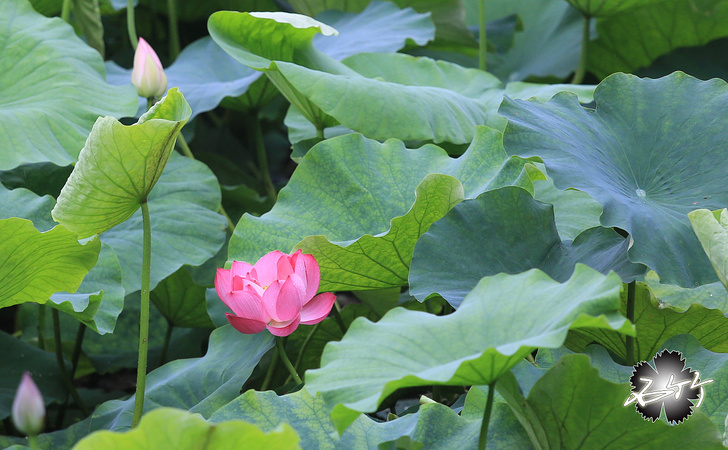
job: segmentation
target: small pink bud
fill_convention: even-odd
[[[131,79],[132,84],[137,88],[138,95],[146,98],[159,97],[165,94],[168,82],[161,63],[158,57],[152,48],[143,38],[139,38],[138,45],[134,57],[133,67]]]
[[[29,436],[34,436],[40,433],[42,429],[45,416],[45,409],[43,397],[28,372],[24,372],[15,397],[12,408],[12,419],[15,426],[19,431]]]

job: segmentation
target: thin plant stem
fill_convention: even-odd
[[[159,362],[159,366],[163,366],[167,358],[167,354],[169,345],[171,338],[172,332],[174,328],[174,324],[171,321],[167,320],[167,329],[164,340],[160,358]]]
[[[296,383],[299,384],[303,384],[302,380],[296,371],[286,353],[283,343],[283,338],[279,336],[275,336],[277,350],[281,360],[286,367]]]
[[[169,27],[169,44],[170,62],[174,61],[180,53],[180,43],[177,13],[176,0],[167,0],[168,17]]]
[[[300,349],[294,366],[297,373],[300,368],[303,356],[306,352],[307,348],[316,332],[317,332],[321,323],[317,323],[312,329],[302,344]],[[291,377],[290,377],[285,381],[288,382]]]
[[[127,30],[130,41],[133,49],[136,50],[138,43],[138,38],[136,32],[134,10],[134,0],[128,0],[127,5]]]
[[[636,283],[637,282],[633,281],[628,283],[627,300],[627,319],[632,323],[634,323],[635,307]],[[635,365],[634,342],[634,336],[626,336],[626,363],[629,365]]]
[[[46,306],[42,304],[38,304],[38,322],[37,326],[38,342],[38,347],[42,350],[46,350],[45,343],[45,334],[46,312]]]
[[[29,448],[33,450],[37,449],[37,439],[36,435],[30,435],[29,437],[28,435],[29,444]]]
[[[80,397],[66,368],[62,345],[60,322],[60,316],[58,310],[52,307],[53,330],[54,334],[55,353],[60,374],[63,381],[69,393],[72,397],[84,416],[90,415],[90,412]]]
[[[190,148],[183,135],[180,133],[178,136],[177,142],[179,146],[182,151],[183,155],[191,159],[195,159],[195,158]],[[219,208],[218,212],[225,217],[228,225],[228,229],[231,234],[234,233],[235,225],[221,204]]]
[[[341,316],[340,312],[340,308],[337,300],[334,305],[334,308],[332,308],[332,312],[337,323],[343,334],[345,334],[347,330],[347,328]]]
[[[147,98],[147,111],[153,107],[155,102],[153,97],[149,97],[151,98]]]
[[[479,0],[479,66],[480,70],[485,71],[487,66],[487,48],[486,25],[486,21],[485,0]]]
[[[278,364],[279,359],[279,355],[277,349],[273,354],[269,367],[262,385],[261,386],[261,391],[267,390],[269,386]]]
[[[271,179],[267,155],[260,120],[258,115],[254,113],[254,117],[250,121],[257,155],[258,163],[267,195],[275,202],[277,198],[277,193]]]
[[[82,346],[85,335],[86,330],[87,326],[82,323],[79,323],[74,346],[72,357],[72,361],[71,378],[74,379],[78,365],[82,349]]]
[[[577,69],[571,82],[573,84],[579,84],[583,81],[586,71],[587,58],[588,54],[588,49],[590,34],[590,30],[591,16],[584,15],[583,19],[582,40],[582,45],[579,63]]]
[[[486,448],[489,423],[492,411],[493,405],[495,386],[495,381],[489,385],[488,396],[485,410],[484,411],[483,420],[482,422],[478,445],[478,450],[485,450]]]
[[[66,23],[70,22],[70,18],[71,0],[63,0],[61,13],[61,17]]]
[[[149,212],[147,200],[145,198],[141,204],[143,224],[143,243],[142,266],[141,295],[139,330],[139,344],[137,374],[137,379],[134,410],[132,420],[132,428],[136,426],[140,421],[143,413],[146,379],[148,348],[149,316],[150,310],[150,283],[151,261],[151,228]]]

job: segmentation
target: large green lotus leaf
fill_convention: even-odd
[[[10,191],[0,184],[0,219],[7,219],[13,217],[22,218],[30,220],[35,228],[42,232],[52,229],[56,224],[51,217],[50,212],[56,202],[51,196],[47,195],[40,197],[30,190],[23,188],[16,188]]]
[[[0,278],[4,281],[0,286],[0,308],[27,302],[46,303],[52,294],[59,291],[76,291],[84,277],[96,264],[101,245],[97,238],[83,244],[79,243],[76,234],[59,225],[46,233],[39,232],[29,220],[18,218],[0,219],[0,236],[4,236],[0,244]]]
[[[654,271],[650,271],[646,275],[644,280],[653,295],[658,299],[661,304],[671,307],[676,310],[687,310],[692,304],[696,303],[710,309],[718,309],[725,312],[728,311],[728,293],[720,281],[694,288],[683,288],[674,285],[662,284]]]
[[[104,117],[97,120],[79,156],[79,160],[62,191],[52,212],[53,218],[83,238],[104,232],[128,219],[145,201],[161,175],[174,146],[178,133],[190,117],[191,111],[183,96],[175,87],[169,93],[140,118],[136,125],[126,126],[112,117]]]
[[[280,429],[265,433],[255,425],[238,420],[233,420],[212,425],[201,416],[184,410],[173,408],[160,408],[146,414],[136,428],[126,432],[98,431],[84,438],[73,447],[76,450],[116,449],[125,450],[132,448],[172,448],[178,450],[195,450],[235,448],[235,443],[243,444],[247,448],[273,448],[283,450],[298,449],[299,438],[290,426],[283,424]]]
[[[670,1],[652,2],[647,6],[631,9],[626,13],[620,14],[597,21],[598,39],[590,43],[588,57],[588,70],[603,78],[614,72],[633,72],[640,68],[649,66],[655,59],[677,48],[702,45],[715,39],[728,36],[728,3],[721,0],[674,0]]]
[[[103,244],[95,266],[88,273],[75,293],[57,292],[50,297],[49,305],[72,316],[99,334],[106,334],[114,331],[117,319],[123,308],[124,302],[124,289],[122,285],[122,275],[120,265],[115,253],[109,245]]]
[[[721,282],[728,291],[728,208],[714,213],[705,209],[700,209],[687,213],[693,228],[693,229],[719,278]]]
[[[573,240],[582,232],[588,229],[600,226],[599,218],[602,213],[602,207],[586,193],[572,189],[560,191],[553,186],[552,180],[534,180],[534,198],[541,202],[553,205],[555,221],[558,232],[562,240]]]
[[[239,395],[240,388],[250,375],[262,356],[273,346],[273,337],[268,333],[261,333],[253,335],[243,335],[228,325],[215,330],[211,335],[207,354],[200,358],[173,361],[149,373],[147,377],[145,405],[145,413],[161,407],[174,407],[201,414],[206,418]],[[100,430],[125,431],[130,428],[135,399],[132,395],[129,399],[108,401],[98,406],[90,417],[59,432],[38,436],[38,443],[41,448],[70,448],[73,444],[94,431]]]
[[[160,282],[151,293],[151,300],[168,321],[175,326],[195,328],[215,328],[207,313],[205,295],[206,287],[195,284],[188,270],[183,267]]]
[[[514,378],[510,374],[500,381],[496,387],[513,409],[524,428],[534,430],[531,435],[533,446],[539,448],[723,448],[719,431],[702,412],[694,412],[688,420],[681,424],[672,426],[660,421],[653,423],[646,421],[632,408],[625,408],[623,404],[630,394],[630,384],[616,384],[600,378],[597,369],[591,366],[587,355],[568,355],[559,360],[552,369],[539,379],[524,399]]]
[[[559,93],[550,102],[505,100],[499,112],[510,120],[504,138],[504,145],[510,154],[541,157],[557,189],[575,188],[588,193],[603,206],[602,225],[627,230],[635,241],[628,254],[632,261],[642,263],[656,271],[664,283],[690,287],[714,282],[717,278],[690,225],[687,213],[697,208],[722,209],[728,202],[728,190],[724,181],[727,175],[715,162],[728,156],[723,143],[728,137],[728,128],[715,122],[724,108],[728,109],[728,85],[722,80],[700,81],[681,72],[656,80],[642,79],[627,74],[615,74],[604,80],[595,90],[596,110],[584,109],[573,95]]]
[[[60,19],[49,19],[35,12],[27,0],[6,0],[0,6],[0,62],[0,71],[3,75],[0,81],[0,141],[4,147],[0,157],[0,169],[11,169],[21,164],[39,162],[51,162],[58,165],[67,165],[75,161],[94,122],[99,115],[124,116],[133,114],[136,109],[137,99],[135,90],[130,87],[115,87],[105,83],[103,62],[100,55],[76,36],[72,28]]]
[[[375,256],[390,261],[392,256],[408,261],[409,255],[396,255],[397,246],[392,243],[400,224],[421,229],[417,219],[422,217],[422,204],[413,209],[417,188],[429,174],[442,174],[431,179],[434,187],[461,185],[462,195],[466,198],[475,196],[490,185],[519,179],[523,171],[523,161],[506,158],[502,146],[502,138],[500,132],[482,127],[467,152],[458,159],[450,158],[442,148],[430,145],[414,150],[407,149],[401,141],[390,140],[382,144],[354,134],[324,141],[309,151],[280,195],[273,209],[259,218],[246,214],[238,224],[230,241],[229,259],[254,261],[275,248],[287,252],[306,237],[321,235],[330,241],[349,247],[350,257],[362,262]],[[372,235],[366,240],[377,249],[378,255],[365,256],[364,249],[343,241],[356,240],[365,235]],[[433,205],[436,214],[452,202],[450,193],[426,192],[440,203]],[[390,280],[396,276],[381,266],[372,276]],[[409,247],[418,235],[407,231]],[[330,276],[323,271],[324,280],[335,280],[337,275]],[[425,213],[430,221],[434,214],[426,207]],[[407,273],[399,268],[397,277]]]
[[[617,14],[629,9],[641,7],[655,3],[664,2],[664,0],[599,0],[595,1],[589,0],[566,0],[573,6],[586,16],[593,17],[604,17]]]
[[[626,257],[629,241],[610,229],[599,227],[584,231],[571,242],[561,242],[554,220],[553,206],[536,201],[529,193],[519,187],[507,187],[482,193],[478,198],[463,201],[437,222],[416,242],[409,279],[411,294],[421,301],[436,292],[456,308],[482,277],[502,273],[517,274],[533,268],[539,268],[557,281],[564,281],[570,277],[577,263],[585,264],[603,273],[615,271],[628,282],[644,274],[644,267],[630,262]],[[473,224],[479,224],[476,232],[473,228]]]
[[[634,345],[635,360],[650,360],[668,338],[681,334],[689,333],[696,337],[705,347],[713,351],[728,353],[728,319],[721,310],[709,309],[699,304],[693,304],[686,311],[681,311],[659,302],[642,282],[636,285],[634,322],[636,330],[636,337]],[[625,345],[625,336],[600,329],[580,329],[572,332],[567,340],[567,346],[576,351],[581,351],[592,342],[598,342],[623,361],[626,361]],[[627,305],[626,292],[622,292],[622,313],[626,315]]]
[[[220,188],[216,177],[203,163],[183,157],[174,151],[155,188],[148,197],[152,232],[152,251],[151,288],[185,264],[200,265],[215,255],[225,241],[226,219],[216,212],[220,204]],[[124,287],[127,294],[139,290],[141,285],[142,223],[141,211],[137,211],[131,218],[102,234],[99,238],[114,249],[121,263]]]
[[[0,330],[0,346],[3,350],[0,360],[0,420],[4,419],[10,415],[13,401],[23,373],[26,371],[30,372],[43,397],[46,404],[64,402],[68,393],[62,380],[54,353],[41,350],[37,347],[12,336]],[[0,446],[4,447],[9,444],[0,442]]]
[[[306,372],[307,389],[312,393],[320,393],[328,406],[341,405],[354,411],[373,412],[384,398],[399,388],[434,384],[441,385],[491,384],[537,347],[553,348],[561,346],[570,328],[605,327],[631,333],[631,325],[619,313],[619,290],[621,282],[616,274],[605,276],[583,265],[578,265],[571,279],[562,284],[554,281],[541,271],[533,270],[517,275],[502,274],[483,278],[454,313],[446,316],[437,316],[423,312],[394,308],[375,324],[361,317],[351,325],[342,341],[329,343],[322,354],[321,369]]]

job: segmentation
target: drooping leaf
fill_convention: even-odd
[[[49,162],[59,165],[67,165],[75,161],[94,122],[99,115],[123,116],[134,114],[137,102],[136,94],[131,87],[115,87],[105,83],[103,61],[99,54],[78,38],[71,27],[63,21],[47,18],[35,12],[27,0],[7,0],[0,5],[0,26],[3,43],[0,53],[0,73],[4,74],[0,82],[0,140],[3,150],[0,154],[0,169],[7,170],[26,163]]]
[[[204,164],[184,157],[174,152],[157,184],[148,197],[152,232],[152,251],[151,288],[185,264],[199,266],[216,254],[225,241],[226,219],[217,212],[220,204],[220,188],[216,177]],[[141,211],[138,211],[127,220],[102,234],[99,238],[114,249],[121,263],[124,288],[128,294],[141,288],[142,222]]]
[[[486,192],[475,199],[463,201],[437,222],[418,240],[415,246],[409,280],[412,295],[422,302],[431,294],[438,293],[453,306],[458,307],[467,294],[482,277],[502,273],[517,274],[533,268],[539,268],[555,279],[562,282],[570,277],[577,263],[583,263],[603,273],[615,270],[625,281],[631,281],[644,273],[644,267],[630,262],[627,258],[628,241],[612,230],[600,227],[585,230],[572,242],[563,242],[559,236],[554,220],[553,207],[534,200],[529,193],[519,187],[507,187]],[[475,231],[473,224],[479,224]]]
[[[709,448],[722,448],[720,433],[704,414],[697,412],[682,424],[671,426],[660,421],[653,423],[646,421],[632,408],[625,408],[623,404],[630,392],[630,384],[615,384],[600,378],[597,370],[590,366],[588,357],[584,355],[569,355],[559,360],[553,368],[536,382],[525,400],[511,376],[506,376],[497,386],[498,391],[506,398],[524,427],[539,431],[532,435],[532,443],[538,448],[621,448],[628,446],[658,448],[680,448],[684,447]]]
[[[482,279],[456,312],[447,316],[436,316],[426,313],[395,308],[375,324],[359,318],[351,326],[342,341],[328,344],[322,357],[321,369],[306,372],[307,389],[313,393],[320,393],[329,407],[339,405],[357,411],[372,412],[386,396],[399,388],[432,384],[449,385],[491,384],[537,347],[560,347],[569,329],[589,326],[611,328],[630,333],[631,326],[618,312],[619,277],[615,274],[606,276],[579,264],[570,280],[563,284],[554,281],[541,271],[533,270],[517,275],[500,274]]]
[[[80,155],[79,160],[62,191],[52,212],[53,218],[83,238],[106,231],[128,219],[145,201],[161,175],[172,151],[177,135],[188,119],[191,112],[189,106],[177,89],[173,88],[168,94],[139,119],[137,125],[125,126],[112,117],[99,118],[96,123]]]
[[[700,209],[687,213],[693,228],[719,279],[724,286],[728,291],[728,208],[714,213],[705,209]]]
[[[663,282],[688,287],[715,282],[716,276],[689,223],[687,213],[698,208],[723,208],[728,201],[724,170],[712,162],[722,160],[726,153],[724,142],[728,129],[719,125],[720,111],[728,107],[728,85],[722,80],[701,81],[679,72],[657,80],[647,80],[624,74],[615,74],[604,80],[595,90],[596,110],[584,109],[571,94],[559,94],[549,102],[505,100],[499,112],[510,120],[503,139],[508,154],[542,157],[557,189],[573,187],[588,193],[603,206],[602,225],[626,230],[635,240],[628,254],[632,261],[642,263],[656,271]]]
[[[27,302],[46,303],[53,293],[64,290],[73,292],[78,288],[84,277],[96,264],[101,245],[97,237],[84,244],[79,243],[76,234],[69,231],[62,226],[58,226],[48,232],[42,233],[35,229],[29,220],[17,218],[0,220],[0,236],[4,236],[0,243],[0,279],[4,280],[0,286],[0,308]]]
[[[652,2],[642,7],[632,9],[625,13],[602,19],[597,21],[598,39],[590,43],[588,57],[588,70],[603,78],[614,72],[633,72],[637,69],[649,66],[652,61],[676,48],[703,45],[715,39],[728,36],[728,8],[722,0],[673,0],[669,1]]]
[[[160,282],[151,293],[150,298],[153,303],[171,324],[179,327],[202,328],[213,328],[214,326],[207,313],[205,297],[206,287],[195,284],[188,270],[183,267]]]
[[[322,291],[346,286],[350,289],[377,288],[405,285],[412,246],[421,233],[459,198],[470,197],[482,191],[505,184],[530,184],[521,160],[504,158],[500,132],[480,127],[478,135],[468,151],[457,160],[451,158],[440,148],[429,145],[416,150],[407,150],[401,142],[391,140],[384,144],[369,140],[360,135],[350,135],[325,141],[310,151],[301,163],[271,211],[259,218],[244,215],[231,238],[228,259],[253,262],[274,248],[288,252],[298,244],[317,257],[322,268]],[[362,265],[373,271],[367,273],[357,268]],[[455,198],[451,196],[452,189],[457,189]],[[423,183],[428,174],[436,174]]]
[[[278,429],[265,434],[257,426],[238,420],[233,420],[212,425],[203,419],[200,415],[174,408],[160,408],[145,414],[138,427],[130,431],[120,433],[111,431],[98,431],[84,438],[73,447],[77,450],[114,449],[127,449],[140,446],[144,448],[172,448],[182,450],[195,450],[233,448],[237,442],[243,444],[248,448],[298,449],[299,438],[290,426],[284,424]]]

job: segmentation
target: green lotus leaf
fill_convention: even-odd
[[[0,290],[0,308],[27,302],[46,303],[52,294],[59,291],[76,291],[84,277],[96,264],[101,245],[97,238],[83,244],[79,243],[76,234],[59,225],[48,232],[42,233],[35,229],[30,221],[18,218],[0,219],[0,235],[4,237],[0,243],[0,276],[3,280]]]
[[[341,341],[328,343],[322,356],[321,369],[306,372],[306,388],[312,393],[320,393],[330,409],[335,405],[357,411],[374,412],[380,402],[397,389],[411,386],[491,384],[537,347],[561,347],[569,329],[588,326],[611,328],[630,333],[631,325],[618,313],[620,280],[616,274],[605,276],[583,265],[578,265],[571,279],[562,284],[554,281],[541,271],[533,270],[517,275],[500,274],[482,279],[456,312],[446,316],[435,316],[427,313],[396,308],[390,311],[376,324],[362,318],[355,321]]]
[[[6,219],[14,217],[27,219],[31,221],[36,229],[42,232],[52,229],[56,224],[51,217],[50,212],[55,203],[54,199],[49,195],[39,196],[27,189],[23,188],[16,188],[10,191],[0,184],[0,219]]]
[[[529,193],[519,187],[507,187],[486,192],[478,197],[461,202],[430,228],[416,243],[409,278],[411,294],[421,301],[436,292],[456,308],[482,277],[502,273],[517,274],[533,268],[539,268],[557,281],[565,281],[570,277],[577,263],[585,264],[603,273],[615,271],[627,282],[644,274],[644,267],[627,260],[629,241],[610,229],[599,227],[584,231],[571,242],[563,242],[559,236],[554,220],[553,207],[536,201]],[[475,231],[472,224],[479,224]]]
[[[287,424],[283,424],[279,429],[264,434],[257,426],[238,420],[233,420],[212,425],[199,415],[175,408],[159,408],[144,415],[137,428],[127,432],[99,431],[91,434],[80,441],[72,448],[76,450],[115,449],[127,449],[135,447],[150,448],[172,448],[182,450],[195,450],[233,448],[234,442],[243,443],[246,448],[273,448],[282,450],[297,449],[299,439],[294,430]]]
[[[728,293],[722,283],[719,281],[694,288],[682,288],[678,286],[660,283],[659,277],[654,271],[650,271],[646,275],[644,280],[650,291],[659,301],[664,306],[669,306],[678,311],[682,311],[686,310],[693,304],[699,304],[710,309],[718,309],[725,312],[728,311]]]
[[[621,13],[629,9],[647,6],[653,3],[665,2],[663,0],[602,0],[595,2],[591,0],[566,0],[573,6],[583,14],[589,17],[606,17]]]
[[[550,102],[505,100],[499,112],[510,120],[503,139],[507,153],[524,157],[540,156],[558,189],[576,188],[589,194],[603,206],[602,226],[625,229],[635,240],[628,255],[632,261],[644,264],[656,271],[664,283],[690,287],[714,282],[717,278],[690,225],[687,213],[698,208],[718,209],[728,204],[728,191],[724,182],[725,174],[718,163],[728,155],[723,143],[728,137],[728,127],[719,126],[720,111],[728,108],[728,85],[722,80],[701,81],[679,72],[651,81],[624,74],[615,74],[604,80],[595,91],[596,110],[584,109],[572,94],[558,94]]]
[[[207,313],[205,297],[206,287],[195,284],[188,270],[183,267],[160,282],[151,293],[150,299],[158,309],[172,325],[180,327],[199,328],[215,328]]]
[[[678,48],[703,45],[715,39],[728,36],[728,5],[719,0],[674,0],[670,1],[651,2],[643,7],[630,9],[627,13],[616,15],[597,21],[598,39],[590,42],[588,57],[588,69],[602,79],[613,72],[633,72],[640,68],[649,66],[655,59]]]
[[[433,221],[438,219],[457,201],[477,195],[481,191],[508,184],[531,185],[521,159],[506,159],[503,151],[500,132],[481,127],[469,150],[458,159],[452,159],[441,148],[431,145],[415,150],[406,149],[403,143],[392,139],[382,144],[359,135],[348,135],[322,142],[308,153],[281,193],[273,210],[258,218],[246,214],[238,224],[230,242],[228,259],[253,262],[274,248],[287,252],[298,245],[316,256],[322,269],[321,289],[368,289],[405,285],[413,244]]]
[[[704,250],[724,287],[728,290],[728,208],[714,213],[705,209],[700,209],[688,213],[688,216],[695,232]]]
[[[136,125],[126,126],[112,117],[99,118],[79,156],[79,160],[62,191],[52,212],[53,218],[83,238],[104,232],[128,219],[144,202],[161,175],[174,146],[177,135],[190,116],[191,111],[183,96],[176,88],[172,88],[167,95],[142,116]]]
[[[619,448],[630,447],[669,448],[723,448],[719,431],[704,414],[695,411],[685,423],[674,426],[659,421],[655,423],[645,420],[632,408],[625,408],[623,404],[630,394],[630,384],[616,384],[600,378],[596,368],[592,368],[586,355],[570,355],[562,358],[544,375],[536,383],[525,400],[511,374],[500,380],[496,388],[510,404],[523,427],[531,431],[531,444],[537,448]]]
[[[552,180],[534,180],[534,198],[541,202],[554,205],[554,216],[557,229],[562,240],[574,240],[579,234],[588,229],[600,226],[599,218],[602,213],[602,207],[586,193],[572,189],[560,191],[553,186]]]
[[[0,6],[0,26],[3,43],[0,53],[0,71],[3,75],[0,81],[0,141],[3,147],[0,153],[0,169],[5,170],[27,163],[48,162],[63,166],[74,163],[94,121],[100,114],[118,117],[132,115],[136,109],[137,97],[132,87],[115,87],[105,83],[103,62],[100,55],[77,37],[69,25],[58,19],[50,19],[38,14],[26,0],[6,0]]]

